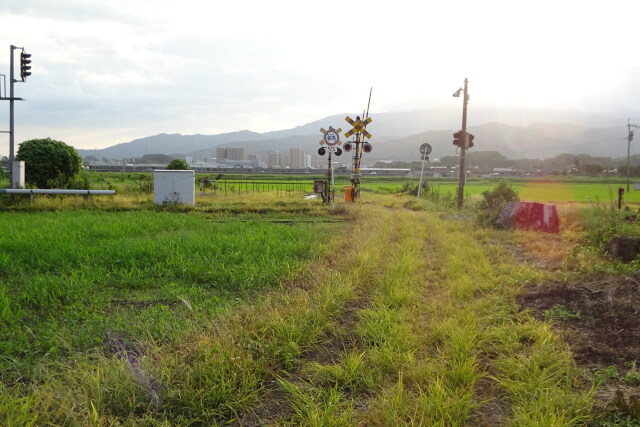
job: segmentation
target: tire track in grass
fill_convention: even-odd
[[[547,331],[547,325],[519,319],[513,298],[521,284],[536,277],[538,273],[526,267],[492,256],[491,252],[502,249],[487,244],[491,231],[472,229],[468,224],[440,220],[430,215],[423,219],[429,230],[425,252],[425,296],[420,302],[421,324],[425,325],[419,360],[399,378],[395,386],[386,388],[372,404],[365,424],[466,425],[575,425],[583,421],[589,404],[585,394],[576,387],[576,374],[564,348]],[[492,403],[496,405],[497,413],[488,414]]]
[[[356,344],[343,339],[352,317],[353,310],[363,304],[367,299],[368,290],[377,275],[384,270],[388,255],[388,240],[393,238],[387,219],[389,214],[379,209],[363,208],[354,206],[358,219],[354,232],[350,234],[349,248],[341,253],[342,260],[331,259],[326,270],[320,273],[314,284],[305,286],[305,302],[281,301],[285,304],[269,305],[271,310],[276,309],[280,315],[258,328],[259,332],[248,338],[257,347],[258,358],[277,362],[271,367],[261,395],[251,407],[245,409],[236,422],[241,425],[261,425],[275,423],[279,420],[288,417],[293,409],[287,404],[285,378],[294,379],[298,377],[298,372],[304,361],[330,359],[342,349]],[[290,349],[292,333],[282,333],[286,330],[309,330],[308,322],[310,318],[323,319],[318,321],[318,327],[309,339],[297,340],[305,343]],[[282,352],[291,352],[291,357],[281,357]]]
[[[303,425],[352,425],[367,412],[371,398],[383,384],[396,379],[415,356],[417,339],[410,320],[416,286],[421,283],[415,279],[422,265],[419,255],[422,243],[420,239],[412,239],[410,236],[422,233],[414,213],[389,209],[387,213],[392,235],[385,247],[385,265],[377,273],[357,305],[347,306],[340,318],[348,321],[337,338],[348,345],[337,346],[333,344],[316,348],[314,354],[324,353],[322,358],[306,358],[299,366],[297,371],[279,381],[290,408],[288,417],[279,421],[284,424]]]
[[[487,244],[491,231],[473,230],[469,224],[442,220],[431,214],[388,209],[394,243],[385,247],[385,263],[367,290],[366,298],[356,305],[345,304],[337,319],[347,319],[349,323],[338,336],[348,346],[317,345],[312,355],[324,350],[323,357],[314,359],[302,354],[292,369],[280,370],[278,402],[286,399],[286,409],[267,421],[287,425],[504,425],[576,425],[583,421],[590,405],[588,396],[578,389],[569,355],[546,325],[518,317],[514,304],[514,295],[521,284],[538,276],[537,272],[494,255],[501,248]]]
[[[489,253],[501,249],[487,245],[487,231],[473,231],[468,224],[443,221],[431,215],[394,212],[394,217],[400,225],[393,229],[402,245],[390,248],[391,257],[383,272],[372,286],[368,304],[356,310],[357,321],[350,333],[351,339],[360,345],[340,354],[338,358],[323,363],[312,361],[302,364],[295,379],[285,378],[280,381],[291,408],[291,415],[280,422],[295,425],[522,425],[575,425],[583,421],[590,405],[584,393],[577,389],[570,359],[544,324],[519,324],[512,299],[521,283],[536,276],[536,272],[522,266],[503,262]]]

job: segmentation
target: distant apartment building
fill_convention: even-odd
[[[328,160],[327,156],[320,156],[316,155],[311,157],[311,167],[317,169],[326,169],[328,166]]]
[[[267,167],[270,168],[281,168],[285,167],[285,156],[281,153],[278,151],[269,151],[267,155]]]
[[[258,167],[262,167],[264,166],[263,161],[263,156],[260,154],[249,154],[248,156],[248,160],[254,165]]]
[[[230,148],[222,147],[216,147],[216,154],[218,162],[226,160],[248,160],[246,149],[244,148],[236,148],[228,147]]]
[[[299,148],[290,148],[289,153],[289,167],[293,169],[301,169],[305,167],[305,155],[306,155],[305,151]]]

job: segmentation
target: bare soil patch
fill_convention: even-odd
[[[517,301],[523,309],[530,309],[538,319],[552,319],[573,353],[577,365],[590,371],[594,377],[606,375],[603,383],[596,395],[596,408],[605,408],[614,409],[620,412],[628,412],[629,405],[624,403],[634,402],[640,395],[640,385],[633,383],[627,375],[640,369],[640,271],[632,276],[612,275],[594,277],[570,283],[557,283],[551,282],[527,286]],[[634,409],[630,415],[640,416]]]

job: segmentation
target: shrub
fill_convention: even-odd
[[[482,199],[479,205],[479,209],[484,210],[489,210],[493,211],[501,209],[506,202],[519,201],[518,193],[513,189],[509,183],[505,181],[501,181],[494,189],[482,191]]]
[[[82,169],[82,159],[74,148],[61,141],[53,140],[49,138],[43,139],[36,139],[25,141],[20,144],[16,158],[16,160],[25,162],[25,181],[29,184],[41,188],[68,188]]]
[[[405,182],[396,192],[406,194],[417,196],[418,192],[419,185],[415,184],[411,182]],[[424,195],[428,193],[429,189],[429,185],[428,181],[424,180],[423,179],[420,191]]]
[[[504,205],[508,202],[514,202],[519,200],[517,191],[513,189],[509,183],[505,181],[501,181],[491,190],[486,190],[481,194],[482,198],[478,206],[478,212],[477,221],[480,226],[489,226],[497,216]]]
[[[167,170],[191,170],[191,168],[187,162],[185,160],[181,159],[173,159],[166,167]]]
[[[613,197],[613,193],[610,188],[609,203],[599,203],[581,212],[581,221],[584,231],[583,240],[587,245],[603,251],[608,242],[614,237],[619,236],[640,237],[640,233],[637,226],[637,219],[628,212],[618,210],[616,202]]]

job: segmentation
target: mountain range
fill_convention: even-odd
[[[475,136],[475,147],[471,150],[496,151],[508,158],[547,158],[563,153],[610,157],[626,157],[627,145],[627,127],[624,119],[609,118],[578,112],[513,109],[509,110],[491,109],[470,110],[467,130]],[[90,155],[115,159],[141,157],[146,154],[165,154],[180,157],[190,155],[196,158],[215,157],[215,148],[220,147],[235,147],[246,148],[249,153],[265,154],[269,151],[288,152],[289,148],[298,147],[314,155],[323,136],[318,129],[331,127],[342,128],[342,135],[352,127],[344,120],[347,115],[354,119],[358,114],[346,113],[331,116],[289,129],[260,133],[247,130],[211,135],[158,134],[96,150],[77,150],[84,157]],[[367,156],[367,163],[379,160],[406,160],[417,159],[420,155],[418,150],[421,143],[428,142],[433,148],[431,159],[455,154],[456,147],[452,145],[452,133],[460,128],[460,109],[442,108],[427,110],[371,114],[372,121],[366,128],[373,136],[370,141],[374,148]]]

